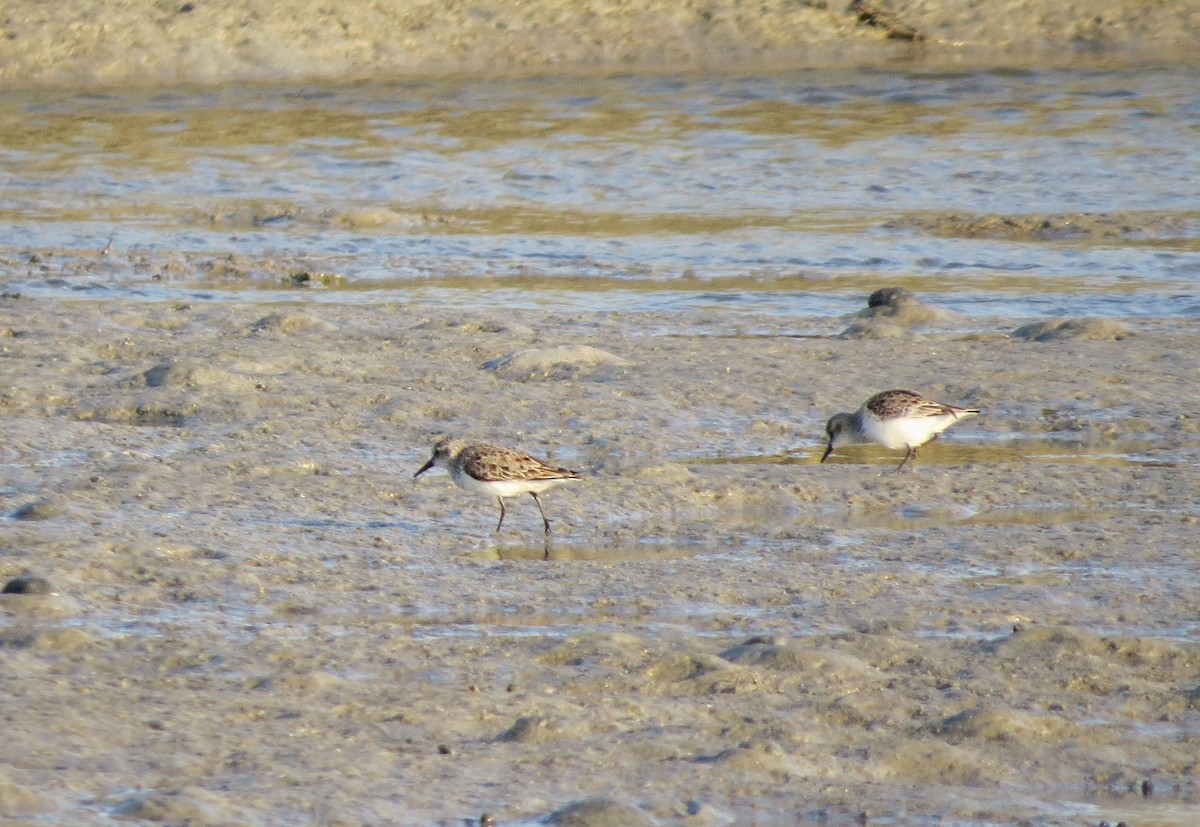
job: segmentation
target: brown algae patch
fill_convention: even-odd
[[[1200,216],[1188,213],[1142,211],[1126,213],[1059,213],[1012,215],[966,214],[911,214],[884,224],[888,229],[917,230],[937,236],[957,238],[982,238],[1012,241],[1096,241],[1177,240],[1184,244],[1200,235]]]
[[[1068,339],[1112,340],[1121,340],[1133,335],[1133,331],[1127,326],[1117,321],[1105,319],[1060,319],[1036,322],[1020,326],[1011,333],[1014,337],[1039,342],[1049,342]]]

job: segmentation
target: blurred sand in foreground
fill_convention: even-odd
[[[343,3],[261,0],[129,0],[120,4],[73,0],[50,4],[37,0],[9,0],[0,14],[0,78],[11,85],[146,84],[187,82],[332,80],[448,74],[530,75],[538,73],[798,68],[810,66],[922,62],[945,66],[1050,65],[1081,62],[1130,63],[1195,61],[1200,53],[1200,0],[1101,0],[1066,4],[1053,0],[763,0],[693,0],[681,3],[658,0],[542,0],[386,0]]]

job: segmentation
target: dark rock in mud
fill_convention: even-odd
[[[51,583],[45,578],[35,575],[26,574],[15,577],[9,580],[4,586],[1,593],[8,594],[31,595],[44,595],[52,593]]]
[[[543,823],[560,827],[653,827],[657,822],[647,814],[633,806],[609,799],[595,798],[572,803],[552,813]]]

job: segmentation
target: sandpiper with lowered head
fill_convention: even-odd
[[[899,472],[909,460],[915,459],[918,449],[952,425],[966,417],[978,414],[979,410],[935,402],[913,391],[896,389],[874,394],[854,413],[837,413],[829,419],[826,428],[828,445],[820,461],[824,462],[836,447],[849,444],[875,443],[894,450],[904,448],[907,452],[895,470]]]
[[[577,472],[555,466],[523,452],[494,445],[468,443],[460,439],[444,438],[435,444],[431,458],[414,474],[414,478],[434,467],[440,467],[449,472],[452,479],[459,487],[496,496],[500,505],[500,517],[495,531],[500,532],[505,516],[504,498],[529,493],[537,504],[543,520],[545,557],[549,556],[551,527],[537,494],[560,484],[581,479]]]

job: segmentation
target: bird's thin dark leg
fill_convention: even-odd
[[[544,526],[544,559],[549,559],[551,527],[542,507],[539,499],[536,493],[530,492],[531,495],[538,507],[542,517]]]
[[[538,507],[542,517],[544,526],[544,531],[547,536],[551,533],[551,526],[543,510],[539,499],[536,493],[530,492],[531,495]]]
[[[505,516],[505,508],[502,496],[498,501],[500,505],[500,517],[497,526],[495,530],[498,533],[501,529]]]
[[[917,453],[917,448],[910,446],[906,446],[906,452],[905,456],[895,470],[894,473],[899,473],[906,463],[911,459],[915,460]]]

